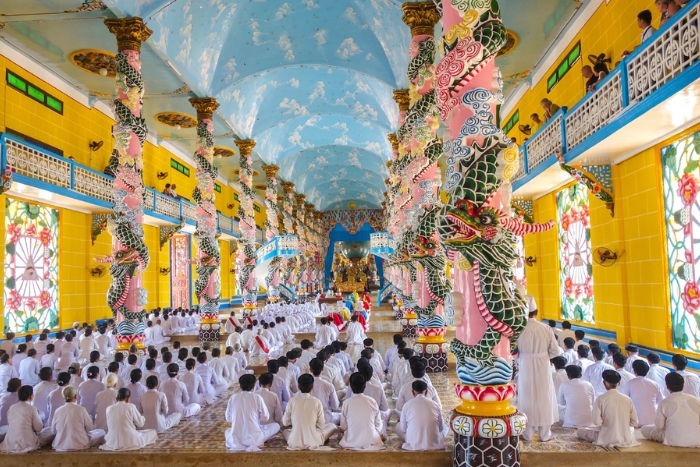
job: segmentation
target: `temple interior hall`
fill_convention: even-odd
[[[218,465],[496,467],[544,466],[681,467],[700,463],[700,0],[0,0],[0,407],[0,463],[4,467],[107,465],[114,467]]]

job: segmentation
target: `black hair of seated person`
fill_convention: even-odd
[[[617,353],[613,355],[613,361],[618,367],[623,368],[626,366],[628,358],[623,354],[621,353]]]
[[[125,401],[125,400],[130,398],[131,394],[130,390],[126,388],[122,388],[118,390],[116,398],[117,401]]]
[[[243,374],[239,379],[239,385],[242,391],[250,392],[254,389],[256,380],[255,376],[251,374]]]
[[[271,386],[273,382],[274,376],[270,373],[264,373],[262,374],[261,374],[258,380],[261,387],[264,387]]]
[[[577,354],[578,354],[580,358],[587,358],[589,354],[590,350],[590,348],[586,345],[580,345],[577,349]]]
[[[172,378],[176,377],[179,373],[179,366],[175,363],[170,363],[167,367],[167,373],[170,378]]]
[[[314,384],[314,377],[309,374],[302,374],[298,379],[298,387],[301,393],[305,394],[311,392],[313,388]]]
[[[633,370],[637,376],[639,376],[646,377],[649,371],[649,366],[647,362],[643,360],[638,359],[633,362],[632,365]]]
[[[309,362],[309,367],[311,370],[313,375],[316,377],[320,376],[324,368],[324,363],[321,359],[315,358]]]
[[[267,365],[268,372],[274,375],[278,373],[279,369],[280,366],[278,361],[276,360],[268,360]]]
[[[582,368],[577,365],[570,365],[566,366],[566,371],[567,375],[570,379],[574,379],[581,378],[582,374]]]
[[[684,378],[680,374],[672,372],[665,376],[665,381],[667,389],[672,393],[678,392],[682,392],[684,388]]]
[[[557,370],[565,369],[566,367],[566,360],[563,356],[558,356],[551,359],[550,358],[550,362],[554,367]]]
[[[367,381],[365,377],[361,374],[356,372],[351,375],[349,381],[351,389],[354,394],[359,394],[364,393],[366,386]]]
[[[19,388],[18,393],[18,397],[21,402],[25,402],[29,400],[31,396],[33,396],[34,392],[33,391],[33,387],[29,385],[24,385]]]
[[[158,377],[154,375],[152,375],[146,378],[146,385],[147,389],[155,389],[158,385]]]

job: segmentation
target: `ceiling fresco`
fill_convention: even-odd
[[[397,130],[398,110],[391,91],[408,87],[406,72],[410,30],[402,21],[401,1],[395,0],[106,0],[94,3],[96,8],[85,8],[81,0],[23,0],[3,5],[1,37],[82,90],[108,103],[114,85],[113,79],[72,63],[70,56],[80,50],[96,51],[78,56],[99,60],[99,51],[116,53],[116,41],[102,23],[106,17],[140,16],[154,33],[141,50],[146,93],[143,104],[149,129],[158,138],[169,140],[189,153],[193,153],[196,130],[164,124],[154,117],[162,113],[196,115],[187,99],[194,96],[218,98],[220,105],[215,117],[216,145],[232,149],[237,156],[235,138],[250,138],[258,142],[254,150],[254,168],[260,172],[262,163],[280,165],[280,177],[293,183],[318,210],[345,209],[349,206],[380,208],[388,172],[385,164],[392,156],[387,134]],[[524,78],[575,12],[575,2],[568,0],[502,0],[501,4],[505,24],[519,39],[512,52],[497,59],[510,89]],[[225,179],[237,181],[233,171],[238,168],[238,157],[226,157],[215,161]],[[264,175],[257,175],[254,184],[264,183]]]

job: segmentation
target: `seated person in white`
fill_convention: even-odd
[[[40,383],[34,387],[34,397],[33,404],[38,410],[43,422],[47,427],[49,396],[51,392],[59,386],[53,381],[53,369],[44,366],[39,373]]]
[[[405,450],[412,451],[445,450],[444,437],[444,423],[441,408],[433,401],[426,397],[428,386],[425,381],[417,380],[412,383],[412,393],[414,397],[404,405],[400,422],[396,425],[396,432],[399,438],[406,442],[401,447]]]
[[[73,386],[68,386],[61,389],[65,404],[56,410],[51,423],[51,429],[55,436],[52,445],[53,449],[57,451],[74,451],[87,449],[101,444],[106,434],[104,430],[98,429],[94,429],[93,422],[86,409],[77,404],[77,391]]]
[[[550,364],[553,368],[552,377],[556,394],[558,393],[559,389],[563,383],[569,380],[565,369],[567,365],[566,360],[563,356],[558,356],[550,359]]]
[[[621,381],[618,387],[621,387],[636,376],[624,369],[627,362],[627,357],[621,353],[617,353],[612,356],[612,366],[618,373],[621,377]]]
[[[136,430],[144,426],[145,420],[134,405],[130,403],[130,393],[128,389],[122,387],[117,394],[117,404],[110,406],[107,410],[107,415],[108,431],[105,437],[105,444],[99,447],[103,450],[120,451],[137,450],[145,446],[156,442],[158,438],[156,430],[151,429],[143,430]]]
[[[658,354],[653,352],[649,352],[646,356],[648,362],[650,367],[647,377],[648,378],[654,381],[661,387],[665,397],[668,396],[668,392],[666,390],[666,385],[665,378],[671,371],[665,368],[660,365],[661,359]]]
[[[409,361],[414,353],[412,349],[408,348],[404,348],[399,354],[397,360],[393,363],[392,386],[394,393],[392,398],[396,400],[398,397],[402,388],[401,381],[405,378],[407,374],[410,374],[410,366]]]
[[[396,411],[399,418],[404,404],[409,400],[412,399],[412,383],[417,380],[423,380],[428,384],[427,397],[437,403],[442,408],[441,401],[437,392],[431,383],[429,378],[426,374],[425,368],[425,363],[419,359],[415,359],[410,365],[410,378],[406,379],[406,383],[402,387],[400,394],[396,402]]]
[[[684,384],[683,393],[688,394],[700,399],[700,377],[696,374],[687,370],[688,359],[683,355],[677,354],[672,357],[672,362],[676,373],[680,374],[684,379]]]
[[[633,402],[638,418],[638,427],[653,424],[655,417],[658,404],[663,400],[662,390],[657,383],[650,379],[646,378],[649,368],[648,363],[642,359],[638,359],[633,362],[632,366],[635,377],[624,385],[620,387],[619,392],[631,398]]]
[[[606,392],[602,377],[602,372],[606,370],[615,370],[612,366],[604,362],[605,353],[600,346],[597,346],[592,348],[591,352],[593,356],[594,362],[593,364],[588,366],[583,372],[582,380],[590,383],[593,387],[595,391],[595,396],[598,397],[602,395]]]
[[[387,436],[388,420],[392,412],[388,409],[388,404],[384,390],[381,384],[379,384],[375,376],[374,369],[365,359],[359,359],[357,366],[357,371],[364,376],[367,382],[363,394],[368,397],[372,398],[377,404],[382,422],[381,435]],[[355,397],[352,393],[349,397]]]
[[[273,382],[273,375],[270,373],[265,373],[260,376],[258,383],[259,382],[260,389],[256,390],[254,394],[258,394],[263,400],[268,411],[269,417],[265,420],[260,423],[267,424],[275,423],[279,424],[282,422],[283,412],[282,405],[277,394],[271,391],[271,389]]]
[[[224,365],[226,365],[228,373],[228,378],[229,386],[233,386],[237,382],[239,377],[246,373],[246,371],[241,369],[237,358],[232,355],[234,351],[232,346],[227,346],[225,349],[225,355],[221,359]]]
[[[141,395],[139,411],[143,414],[145,421],[142,429],[151,429],[161,433],[176,425],[180,422],[182,416],[178,411],[167,416],[168,410],[168,403],[165,394],[158,391],[159,382],[157,376],[149,376],[146,380],[147,391]]]
[[[194,358],[190,358],[185,361],[186,367],[186,372],[179,379],[186,387],[189,397],[189,403],[200,405],[202,407],[212,404],[215,398],[213,394],[207,394],[205,386],[201,376],[196,371],[195,373],[196,362]]]
[[[175,413],[180,413],[183,418],[188,418],[198,413],[202,409],[199,404],[190,403],[189,395],[186,386],[182,382],[177,379],[179,372],[179,366],[175,363],[170,363],[167,369],[169,379],[163,382],[160,386],[160,391],[166,395],[168,406],[168,415]]]
[[[282,410],[284,411],[291,397],[285,380],[280,376],[278,376],[280,366],[278,360],[268,360],[266,365],[269,373],[273,375],[273,380],[271,388],[271,391],[275,393],[278,397],[282,406]]]
[[[568,365],[565,371],[569,380],[562,384],[557,394],[557,400],[559,407],[559,417],[563,422],[563,427],[586,428],[593,426],[592,413],[593,407],[595,400],[595,391],[591,383],[584,381],[581,377],[582,372],[580,367],[576,365]]]
[[[332,384],[320,376],[324,368],[324,362],[317,358],[314,358],[308,363],[314,377],[314,383],[313,388],[310,394],[314,397],[321,401],[324,412],[324,418],[326,423],[332,423],[336,425],[340,424],[340,414],[338,411],[340,404],[335,390]]]
[[[333,342],[335,336],[332,328],[328,326],[328,321],[326,317],[322,317],[320,320],[320,325],[317,329],[315,336],[315,340],[314,345],[318,348],[323,348]]]
[[[0,393],[4,392],[10,379],[15,378],[19,378],[19,374],[17,370],[12,366],[10,354],[3,354],[0,358]]]
[[[326,423],[322,403],[310,394],[314,386],[314,377],[308,374],[303,374],[298,379],[298,386],[301,394],[294,397],[289,401],[283,417],[283,425],[292,427],[283,431],[283,435],[288,444],[288,450],[316,449],[324,445],[327,441],[337,430],[336,424]]]
[[[591,365],[594,363],[589,357],[590,349],[587,345],[582,344],[578,346],[576,350],[578,357],[573,363],[581,367],[583,372]]]
[[[212,367],[207,364],[207,355],[205,351],[201,351],[197,356],[198,365],[196,366],[194,371],[201,377],[207,394],[216,398],[227,389],[227,383],[219,384],[214,371]]]
[[[27,358],[21,361],[19,368],[19,377],[25,385],[35,386],[39,384],[40,380],[39,378],[40,364],[39,360],[37,358],[37,354],[36,350],[32,348],[27,351]]]
[[[226,347],[233,347],[236,343],[240,343],[241,339],[241,334],[243,330],[240,326],[236,326],[234,332],[229,333],[229,337],[227,339],[226,343]]]
[[[229,365],[221,357],[221,351],[218,347],[211,350],[211,354],[212,358],[207,363],[213,370],[215,377],[215,388],[222,393],[232,385],[231,380],[231,376],[229,372]]]
[[[271,345],[269,341],[264,337],[264,329],[260,328],[252,340],[250,345],[250,349],[249,356],[268,356],[272,354],[275,349]]]
[[[8,414],[11,407],[19,403],[19,399],[18,392],[22,385],[20,378],[13,378],[8,381],[5,392],[0,395],[0,440],[1,442],[8,430]]]
[[[101,359],[101,354],[97,351],[92,351],[89,357],[89,363],[85,364],[81,372],[81,378],[86,381],[87,377],[87,370],[92,366],[97,366],[100,370],[98,377],[99,380],[106,378],[107,372],[105,364]]]
[[[231,427],[225,430],[226,446],[229,450],[253,452],[259,451],[266,441],[273,437],[280,429],[280,425],[276,423],[263,423],[271,418],[263,399],[260,395],[252,392],[255,386],[256,380],[254,375],[245,374],[239,378],[240,393],[232,395],[228,402],[225,415],[226,421],[231,423]]]
[[[683,393],[684,385],[684,377],[676,373],[670,373],[665,376],[666,387],[670,395],[658,404],[654,425],[646,425],[641,428],[641,433],[645,438],[671,446],[696,448],[700,446],[700,406],[700,400],[690,395]]]
[[[45,423],[45,427],[51,426],[55,412],[59,408],[66,404],[62,394],[62,389],[70,385],[70,375],[66,372],[61,372],[57,378],[57,383],[58,387],[51,391],[48,398],[47,418]]]
[[[344,402],[340,419],[340,432],[344,434],[339,443],[340,447],[357,450],[380,450],[385,448],[384,443],[386,437],[381,434],[383,424],[377,403],[370,397],[363,394],[366,386],[366,377],[359,373],[353,373],[349,380],[353,396]]]
[[[31,405],[33,398],[33,387],[26,385],[19,388],[17,394],[19,401],[10,407],[7,414],[7,422],[8,420],[7,433],[4,439],[0,444],[0,452],[11,453],[24,453],[36,450],[50,444],[54,437],[51,428],[44,428],[43,424],[36,408]]]
[[[578,355],[575,349],[574,351],[575,342],[574,338],[570,337],[566,337],[563,341],[563,347],[564,351],[562,355],[567,361],[567,366],[571,364],[575,364],[576,360],[578,359]],[[562,342],[560,342],[560,346],[562,346]]]
[[[118,390],[117,388],[118,380],[117,375],[111,373],[107,378],[105,384],[106,388],[97,394],[95,401],[96,414],[95,417],[95,428],[103,431],[106,433],[108,431],[107,416],[106,417],[107,408],[115,404]]]
[[[621,394],[616,389],[621,379],[619,374],[613,370],[605,370],[602,375],[607,390],[605,394],[596,399],[593,410],[593,422],[597,428],[590,429],[582,428],[578,429],[577,436],[581,439],[603,447],[634,447],[640,444],[634,436],[634,429],[638,424],[637,415],[632,400],[628,397]]]
[[[99,375],[99,368],[96,366],[92,366],[88,368],[88,374],[87,372],[88,379],[77,386],[78,392],[78,404],[86,408],[91,417],[95,417],[96,413],[96,397],[98,393],[105,390],[105,385],[97,379]]]

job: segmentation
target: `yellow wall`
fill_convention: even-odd
[[[112,148],[111,128],[115,121],[93,108],[87,108],[0,55],[0,132],[9,128],[62,150],[65,157],[73,157],[75,161],[101,172],[107,164]],[[93,246],[91,239],[92,215],[58,207],[60,212],[59,327],[70,327],[74,321],[89,322],[112,316],[106,305],[106,293],[110,284],[110,275],[94,279],[89,271],[98,265],[93,259],[111,253],[111,237],[107,231],[99,236]],[[162,191],[167,183],[175,183],[179,195],[189,198],[196,184],[196,169],[165,149],[146,142],[144,149],[145,165],[143,175],[145,186]],[[170,268],[170,252],[167,244],[160,248],[160,233],[158,227],[144,226],[145,238],[150,254],[150,264],[143,277],[143,286],[149,291],[147,308],[170,306],[170,277],[160,275],[160,268]],[[5,76],[6,68],[64,102],[64,114],[60,115],[6,85]],[[232,297],[234,289],[233,261],[227,241],[221,241],[222,262],[221,271],[221,296],[224,300]],[[239,203],[234,200],[234,189],[222,184],[222,193],[216,193],[216,208],[224,214],[233,218],[236,214]],[[190,168],[190,177],[185,176],[170,167],[171,157]],[[0,195],[0,238],[4,239],[5,195]],[[259,204],[262,212],[256,214],[256,223],[262,227],[265,219],[265,207]],[[102,148],[94,152],[88,148],[91,141],[104,141]],[[157,180],[157,172],[169,172],[167,180]],[[4,313],[0,311],[0,331]],[[4,271],[0,268],[0,279],[4,279]],[[4,262],[4,248],[0,256]]]
[[[654,0],[612,0],[608,2],[603,2],[586,24],[564,50],[544,76],[533,88],[528,90],[507,116],[502,116],[501,121],[506,123],[518,109],[520,116],[519,124],[531,124],[530,115],[537,112],[542,119],[543,111],[540,103],[545,97],[560,106],[573,107],[585,94],[585,80],[581,74],[582,67],[591,64],[587,58],[590,54],[597,55],[604,53],[612,59],[611,70],[620,59],[625,50],[632,50],[639,45],[642,31],[637,27],[637,13],[648,8],[652,13],[654,27],[659,28],[660,14],[656,8]],[[547,94],[547,78],[556,70],[563,59],[579,40],[581,44],[581,59],[577,61],[562,79],[551,91]],[[508,137],[516,137],[519,143],[522,143],[524,136],[516,126],[508,133]]]

